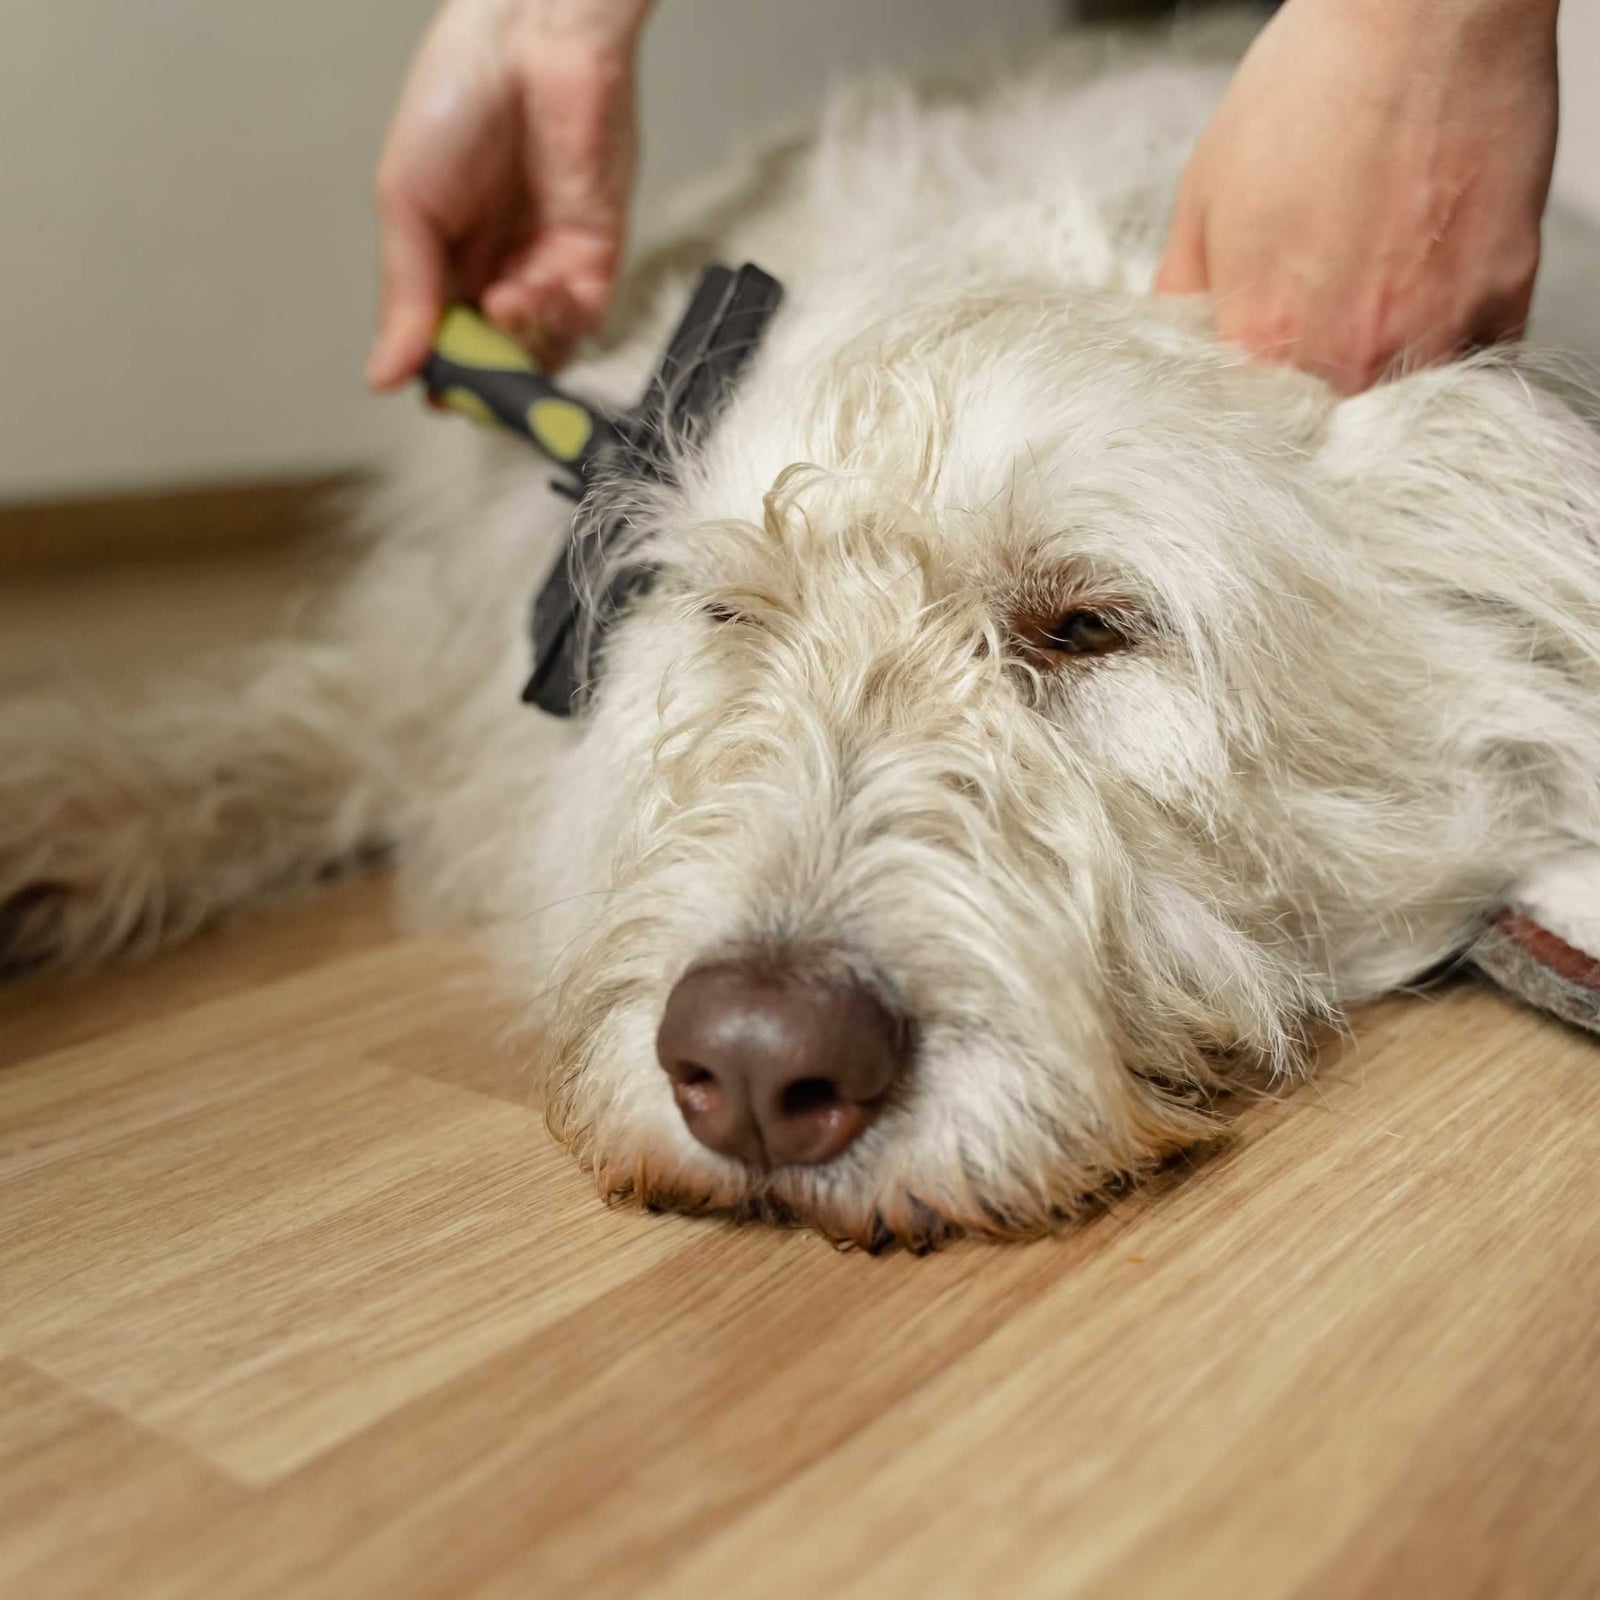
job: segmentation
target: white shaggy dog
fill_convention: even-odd
[[[610,1192],[665,1205],[804,1219],[840,1238],[925,1245],[954,1230],[1026,1234],[1208,1132],[1227,1084],[1294,1068],[1312,1026],[1452,955],[1519,876],[1600,832],[1600,447],[1584,421],[1505,358],[1412,375],[1342,404],[1314,380],[1257,370],[1207,337],[1200,308],[1159,307],[1146,296],[1180,160],[1223,84],[1220,69],[1154,58],[1096,72],[1080,48],[978,98],[923,102],[892,86],[839,101],[814,145],[776,152],[710,199],[680,245],[640,269],[620,342],[572,374],[573,387],[625,405],[639,393],[701,260],[754,260],[784,279],[788,300],[709,442],[635,518],[656,582],[608,638],[596,705],[570,724],[521,706],[527,602],[562,547],[571,511],[523,446],[437,421],[372,511],[375,540],[353,581],[301,637],[115,714],[63,695],[0,711],[0,896],[11,961],[81,963],[162,941],[372,847],[393,846],[418,902],[488,927],[545,1027],[549,1120]]]

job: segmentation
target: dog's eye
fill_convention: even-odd
[[[698,608],[700,615],[718,631],[733,630],[741,634],[758,634],[768,632],[766,623],[758,610],[746,609],[736,603],[725,600],[706,600],[699,603]]]
[[[1147,620],[1127,602],[1110,600],[1099,605],[1074,605],[1058,611],[1049,604],[1030,603],[1026,600],[1009,608],[1009,641],[1015,664],[1033,674],[1070,671],[1069,662],[1103,657],[1131,649],[1150,632]]]
[[[1071,611],[1013,614],[1011,621],[1011,636],[1037,668],[1078,656],[1108,656],[1118,650],[1126,650],[1138,635],[1138,624],[1130,614],[1117,610],[1096,611],[1087,606],[1073,606]]]
[[[1072,610],[1063,614],[1047,627],[1038,632],[1034,641],[1041,649],[1064,655],[1101,655],[1126,646],[1130,642],[1124,624],[1114,617],[1093,610]]]

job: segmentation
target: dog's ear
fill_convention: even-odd
[[[1528,357],[1484,355],[1382,384],[1334,406],[1317,457],[1330,506],[1364,555],[1397,585],[1426,592],[1441,603],[1466,608],[1493,634],[1514,631],[1518,648],[1600,696],[1600,437],[1590,417],[1600,414],[1600,402],[1568,386],[1559,391]]]
[[[1533,862],[1509,862],[1506,900],[1467,955],[1473,963],[1515,995],[1569,1022],[1600,1034],[1600,445],[1591,398],[1527,359],[1494,354],[1411,375],[1338,404],[1318,457],[1349,535],[1396,588],[1423,592],[1433,610],[1450,610],[1469,624],[1457,637],[1473,655],[1459,664],[1483,691],[1482,705],[1461,710],[1476,726],[1482,760],[1520,775],[1527,801],[1547,807],[1550,836],[1572,842]]]

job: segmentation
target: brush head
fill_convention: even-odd
[[[614,558],[627,526],[621,514],[609,513],[594,491],[597,481],[672,482],[675,461],[704,443],[782,300],[782,288],[775,279],[749,263],[735,271],[719,265],[706,268],[641,402],[629,411],[595,424],[605,435],[579,465],[578,508],[567,547],[536,599],[533,616],[534,667],[522,699],[558,717],[581,712],[591,694],[605,632],[631,602],[648,589],[652,576],[645,567],[617,567]]]

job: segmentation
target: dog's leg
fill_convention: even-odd
[[[417,858],[419,890],[457,915],[473,913],[472,895],[501,877],[493,850],[510,821],[494,807],[527,796],[529,776],[513,764],[543,759],[534,715],[516,703],[526,665],[525,612],[535,581],[559,542],[568,512],[520,456],[499,476],[470,457],[426,464],[376,498],[366,517],[379,530],[363,562],[302,634],[210,664],[201,674],[141,691],[130,703],[95,693],[48,692],[0,705],[0,968],[90,965],[124,951],[145,951],[181,939],[227,908],[276,896],[364,853],[392,845]]]
[[[147,950],[185,936],[227,906],[280,892],[385,841],[395,809],[396,778],[351,659],[333,645],[275,645],[124,710],[93,694],[47,694],[0,708],[0,968],[90,964],[123,950]]]

